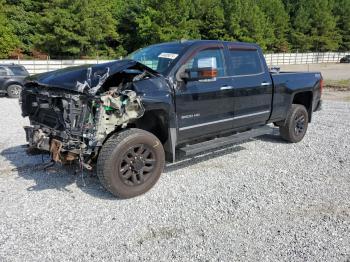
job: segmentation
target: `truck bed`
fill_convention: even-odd
[[[272,120],[280,118],[285,118],[287,111],[289,107],[285,105],[289,105],[292,103],[293,93],[296,91],[302,92],[305,91],[309,92],[313,103],[312,108],[314,112],[319,105],[321,97],[321,83],[323,80],[320,72],[280,72],[278,73],[271,73],[271,77],[273,82],[274,87],[273,108],[271,119]],[[309,89],[310,90],[314,90],[313,94]]]

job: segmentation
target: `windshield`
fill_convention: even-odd
[[[127,58],[135,60],[147,66],[160,73],[164,73],[168,69],[172,63],[180,54],[184,50],[185,45],[180,43],[172,43],[170,44],[165,44],[155,45],[143,48],[136,51],[130,54]]]

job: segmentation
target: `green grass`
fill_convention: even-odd
[[[324,87],[325,85],[325,88],[341,91],[350,91],[350,79],[346,79],[348,80],[325,80]]]

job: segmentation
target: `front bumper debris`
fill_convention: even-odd
[[[120,91],[109,91],[104,93],[100,96],[92,96],[78,95],[63,93],[63,94],[47,92],[41,92],[36,89],[32,90],[27,89],[22,94],[22,111],[26,113],[29,117],[31,125],[24,127],[26,134],[26,138],[30,148],[50,152],[53,161],[64,163],[68,163],[78,159],[81,162],[86,163],[97,156],[100,148],[107,137],[113,132],[126,127],[135,120],[141,117],[144,113],[144,109],[140,99],[133,90]]]
[[[40,128],[36,129],[32,126],[26,126],[24,127],[26,135],[26,139],[28,143],[30,148],[37,149],[45,151],[49,151],[50,149],[50,139]]]

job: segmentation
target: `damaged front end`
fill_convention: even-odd
[[[86,167],[91,168],[90,164],[96,158],[103,143],[110,134],[131,124],[143,115],[145,111],[141,97],[135,92],[133,84],[138,81],[154,77],[157,73],[133,61],[118,63],[120,61],[108,64],[67,69],[37,76],[28,80],[22,92],[21,97],[22,115],[30,118],[30,126],[25,127],[27,140],[31,149],[37,149],[50,152],[52,159],[57,162],[68,163],[78,160]]]

